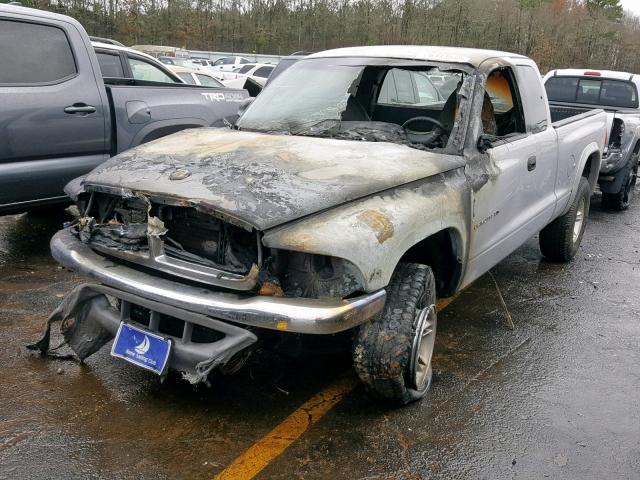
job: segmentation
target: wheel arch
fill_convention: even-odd
[[[595,190],[597,183],[600,170],[601,158],[601,153],[597,150],[587,150],[583,156],[579,168],[580,176],[576,180],[576,184],[574,187],[574,191],[576,190],[577,184],[581,176],[588,180],[590,187],[590,191],[592,195]],[[575,196],[575,192],[571,197]]]
[[[439,297],[449,296],[455,292],[462,276],[462,259],[463,251],[461,234],[455,228],[449,227],[432,234],[408,248],[401,258],[399,263],[404,262],[418,263],[428,265],[433,271],[436,281],[436,290]]]

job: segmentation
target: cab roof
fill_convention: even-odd
[[[513,53],[498,51],[468,48],[410,45],[383,45],[379,46],[351,47],[323,51],[313,54],[307,58],[357,57],[368,57],[415,60],[430,61],[449,63],[464,63],[477,68],[485,61],[491,59],[526,59],[527,57]]]

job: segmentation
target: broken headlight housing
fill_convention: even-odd
[[[356,266],[347,260],[330,256],[299,252],[279,250],[272,250],[270,256],[267,260],[269,269],[279,281],[285,296],[312,298],[345,298],[363,291],[364,281],[362,274]]]

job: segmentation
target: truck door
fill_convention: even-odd
[[[0,209],[19,209],[30,204],[64,198],[63,186],[70,180],[89,171],[105,159],[107,129],[103,101],[105,93],[101,93],[102,81],[98,81],[89,55],[93,55],[89,45],[73,23],[13,13],[4,13],[0,19],[0,101],[2,107],[0,111]]]
[[[524,199],[525,214],[528,222],[528,229],[536,233],[546,226],[551,219],[557,201],[555,184],[558,170],[557,135],[550,123],[548,102],[538,69],[528,64],[515,65],[515,71],[518,84],[521,93],[527,134],[533,138],[535,146],[534,158],[527,158],[527,172],[523,173],[522,184]]]
[[[537,156],[536,138],[527,131],[523,107],[514,72],[512,68],[498,68],[490,73],[486,82],[481,116],[483,133],[493,139],[491,146],[486,152],[489,158],[485,160],[490,178],[473,196],[472,237],[469,267],[467,273],[467,281],[471,281],[501,260],[537,232],[530,225],[532,214],[531,205],[532,195],[529,191],[529,165]]]

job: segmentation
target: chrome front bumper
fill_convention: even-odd
[[[95,340],[95,335],[82,335],[82,325],[88,321],[96,324],[112,338],[116,336],[121,323],[135,324],[144,329],[172,340],[171,354],[168,364],[169,368],[183,373],[183,377],[192,383],[206,382],[209,374],[214,369],[225,366],[239,353],[258,341],[256,335],[246,329],[196,313],[190,312],[161,303],[148,300],[107,286],[85,284],[78,286],[68,298],[68,309],[74,312],[76,326],[70,334],[71,338],[64,338],[72,349],[79,343],[85,346]],[[218,332],[220,336],[202,341],[194,341],[194,331],[199,327]],[[163,322],[162,315],[170,316],[174,322],[182,322],[180,333],[176,333],[175,327],[171,332],[163,331]],[[148,309],[148,323],[141,324],[138,318],[132,318],[131,312],[134,307]],[[107,295],[119,300],[119,309],[110,304]],[[96,297],[92,293],[103,294]],[[81,337],[75,340],[74,335]],[[90,327],[90,332],[96,332]]]
[[[346,300],[336,299],[320,300],[316,299],[252,296],[210,290],[203,286],[193,286],[146,273],[113,261],[96,253],[65,229],[55,234],[51,241],[51,253],[60,264],[79,273],[87,275],[108,286],[146,299],[214,318],[249,326],[304,334],[331,334],[350,329],[368,321],[383,309],[387,292],[383,290]]]

